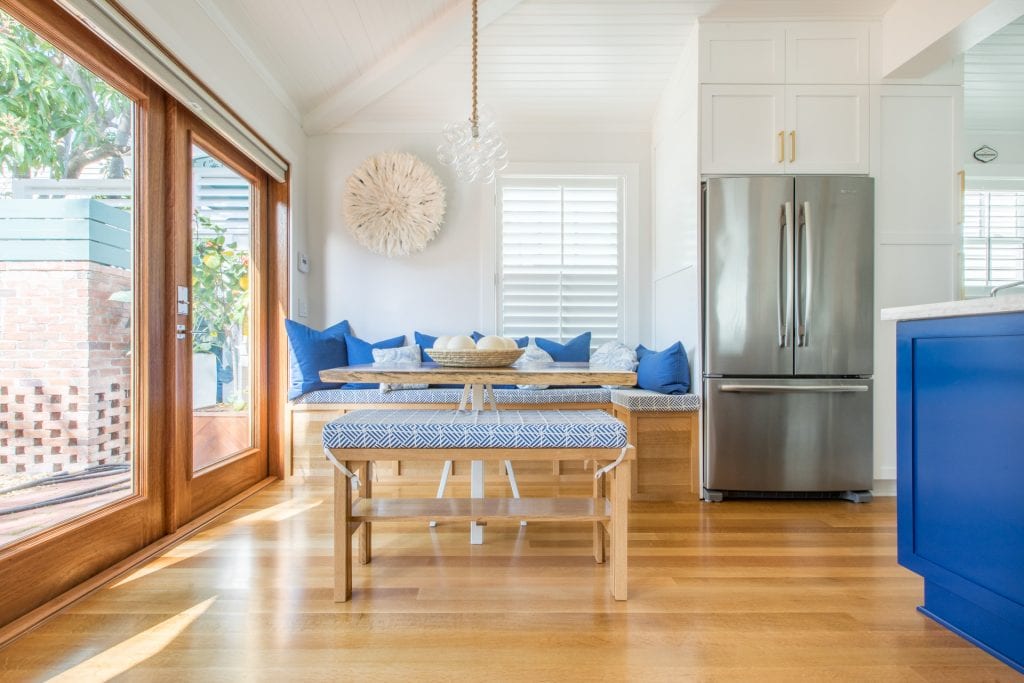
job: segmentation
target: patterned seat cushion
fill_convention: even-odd
[[[461,399],[462,389],[428,389],[380,391],[376,389],[326,389],[307,393],[295,400],[294,404],[374,404],[459,403]],[[509,389],[495,389],[495,395],[499,406],[503,404],[587,403],[608,403],[610,399],[609,391],[599,387],[595,388],[531,390]]]
[[[626,429],[623,423],[600,410],[517,410],[466,412],[447,410],[413,410],[375,409],[353,411],[325,425],[323,432],[323,445],[327,448],[525,448],[623,448],[626,444]]]
[[[694,412],[700,410],[701,400],[697,394],[664,394],[652,391],[640,389],[614,389],[610,391],[612,403],[636,411],[689,412]]]

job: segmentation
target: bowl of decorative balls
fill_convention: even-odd
[[[518,348],[514,340],[498,336],[485,336],[475,342],[470,336],[460,335],[458,336],[440,336],[426,353],[440,366],[455,367],[509,367],[524,354],[524,349]]]

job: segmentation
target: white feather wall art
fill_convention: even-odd
[[[358,243],[375,253],[390,257],[403,256],[422,251],[439,232],[446,206],[445,188],[437,174],[425,163],[413,154],[401,152],[388,152],[371,156],[347,179],[343,202],[343,215],[349,230]]]

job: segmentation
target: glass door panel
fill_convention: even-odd
[[[137,494],[134,399],[138,350],[135,343],[135,248],[136,102],[10,16],[0,10],[0,200],[0,548]]]
[[[195,473],[254,447],[252,409],[252,312],[251,269],[253,210],[253,186],[249,180],[198,145],[193,145],[191,152],[191,185],[192,201],[191,244],[192,432],[192,466]]]

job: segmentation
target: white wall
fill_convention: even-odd
[[[695,25],[654,116],[652,128],[653,280],[653,342],[658,349],[682,339],[690,359],[693,392],[701,393],[701,280],[698,62],[698,29]]]
[[[311,291],[317,294],[313,302],[311,324],[322,327],[347,318],[358,335],[373,341],[405,333],[411,344],[413,330],[435,334],[494,330],[494,320],[488,317],[490,289],[483,279],[492,268],[494,255],[486,248],[488,231],[494,231],[494,185],[469,185],[456,181],[451,172],[436,161],[436,148],[442,137],[438,133],[344,133],[310,137],[308,151],[309,179],[307,198],[310,212]],[[373,254],[353,242],[342,217],[342,197],[346,179],[366,157],[385,151],[406,151],[417,155],[437,171],[447,189],[447,212],[440,233],[423,252],[406,257],[388,258]],[[636,164],[639,168],[639,223],[640,279],[639,341],[650,344],[650,139],[647,133],[537,133],[516,132],[505,134],[514,163],[542,163],[552,170],[559,164]]]
[[[964,166],[968,179],[974,177],[1024,178],[1024,121],[1020,121],[1020,131],[966,131],[964,137]],[[988,163],[982,163],[973,158],[974,151],[985,145],[997,150],[999,157]]]
[[[307,249],[305,191],[307,179],[305,156],[306,139],[293,103],[273,93],[275,89],[235,46],[196,0],[120,0],[119,4],[132,15],[160,42],[291,164],[292,251]],[[292,311],[297,310],[297,302],[308,295],[306,278],[295,269],[295,259],[291,258],[291,295]]]

